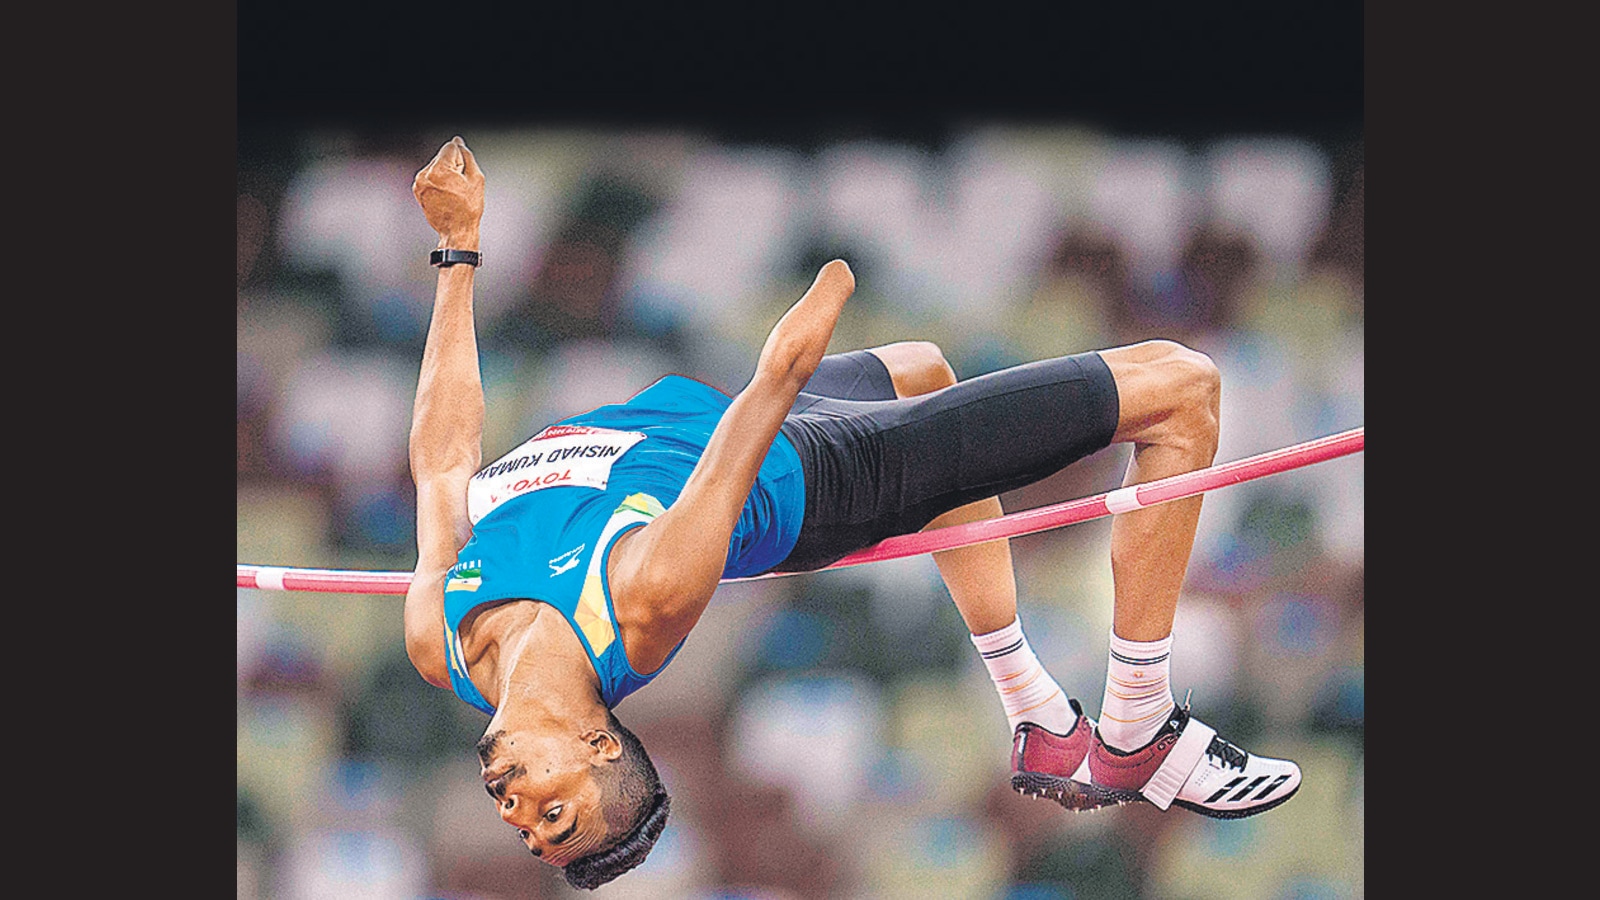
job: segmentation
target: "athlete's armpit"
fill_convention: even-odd
[[[444,640],[443,591],[446,569],[435,573],[416,573],[406,594],[405,642],[408,658],[424,680],[435,686],[447,689],[451,687]]]
[[[405,642],[408,656],[422,677],[431,684],[446,688],[450,686],[444,637],[444,583],[447,572],[455,564],[457,554],[471,536],[466,496],[471,471],[459,468],[419,479],[417,487],[417,525],[418,561],[406,597],[404,613]]]

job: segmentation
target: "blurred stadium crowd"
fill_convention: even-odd
[[[837,139],[809,147],[738,144],[688,132],[509,130],[464,134],[488,177],[477,317],[488,413],[483,459],[492,460],[549,421],[626,397],[670,371],[737,392],[768,330],[827,258],[847,258],[859,283],[836,334],[835,351],[912,338],[938,342],[961,378],[1034,359],[1165,336],[1209,352],[1224,374],[1220,463],[1363,424],[1362,147],[1277,134],[1198,141],[1110,135],[1083,128],[976,127],[937,144]],[[1254,750],[1299,761],[1307,781],[1295,800],[1261,817],[1229,822],[1132,806],[1079,816],[1009,792],[1005,715],[929,558],[723,587],[668,673],[616,709],[651,751],[673,798],[672,821],[649,861],[596,896],[715,898],[1349,898],[1363,893],[1363,498],[1360,454],[1208,494],[1175,634],[1173,685],[1201,717]],[[415,551],[405,436],[435,278],[425,259],[436,241],[409,192],[413,174],[450,135],[302,133],[252,154],[242,141],[238,175],[237,546],[239,563],[409,571]],[[238,590],[237,861],[240,898],[557,898],[576,894],[518,843],[485,798],[472,749],[488,718],[416,676],[403,651],[400,598]],[[1107,519],[1014,540],[1023,621],[1038,655],[1093,716],[1102,692],[1111,606]],[[1114,447],[1002,501],[1012,512],[1117,486],[1127,451]]]

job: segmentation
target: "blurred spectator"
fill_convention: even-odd
[[[373,766],[344,763],[334,768],[323,793],[322,821],[293,840],[286,851],[281,889],[277,895],[290,900],[326,900],[330,898],[385,900],[418,897],[426,891],[429,879],[421,849],[411,834],[387,822],[386,808],[393,800]]]
[[[1000,318],[995,327],[1004,344],[971,370],[957,372],[964,377],[1028,361],[1081,352],[1114,345],[1116,337],[1112,315],[1124,291],[1127,269],[1123,253],[1106,228],[1089,221],[1074,219],[1065,223],[1029,294],[1014,313]]]
[[[1338,195],[1317,239],[1309,253],[1309,267],[1334,272],[1349,282],[1359,294],[1364,281],[1364,165],[1362,161],[1362,148],[1358,145],[1341,158],[1335,172],[1335,181]]]
[[[717,817],[708,838],[715,841],[716,882],[736,892],[735,896],[769,896],[804,898],[836,896],[841,893],[842,866],[836,856],[817,837],[799,823],[794,791],[775,785],[732,779],[722,785]]]
[[[677,358],[662,352],[654,343],[636,338],[595,338],[564,342],[542,359],[539,372],[519,387],[524,402],[516,413],[522,424],[518,444],[546,425],[605,404],[620,403],[679,367]]]
[[[420,350],[432,294],[431,273],[426,256],[408,248],[431,248],[437,239],[417,210],[410,186],[418,164],[394,156],[358,157],[340,154],[317,159],[299,173],[286,191],[276,234],[290,270],[306,274],[327,273],[333,279],[326,289],[338,316],[336,338],[342,346]]]
[[[620,287],[616,277],[631,234],[653,213],[659,201],[631,181],[616,176],[598,175],[582,187],[570,213],[545,251],[530,288],[485,333],[485,344],[546,351],[568,340],[606,337],[629,332],[632,324],[619,316]]]
[[[1073,900],[1092,898],[1108,900],[1139,900],[1144,897],[1139,873],[1130,866],[1131,849],[1113,833],[1096,838],[1082,839],[1064,834],[1037,850],[1019,864],[1013,877],[1016,884],[1003,896],[1008,900]]]
[[[1243,232],[1262,257],[1273,277],[1293,277],[1327,215],[1329,191],[1328,164],[1325,154],[1310,142],[1283,138],[1218,140],[1211,145],[1204,160],[1210,218],[1221,226]]]
[[[965,815],[918,815],[907,817],[884,817],[870,829],[864,829],[859,837],[866,870],[862,876],[866,895],[887,900],[918,900],[937,897],[953,900],[977,900],[994,896],[996,883],[1005,880],[1011,866],[1010,854],[997,834]]]
[[[1132,281],[1139,282],[1173,270],[1176,265],[1184,237],[1203,210],[1203,199],[1190,188],[1192,177],[1185,149],[1177,142],[1158,140],[1124,141],[1113,145],[1093,170],[1089,202],[1090,215],[1114,235],[1127,259]]]
[[[267,447],[267,434],[270,405],[272,398],[263,367],[257,358],[240,348],[236,354],[236,474],[241,479],[259,477],[270,471],[272,464]]]
[[[254,270],[256,262],[266,241],[270,214],[263,202],[251,194],[246,193],[238,195],[236,226],[237,253],[236,257],[237,283],[241,289]]]
[[[337,702],[340,689],[329,676],[314,646],[289,622],[273,622],[268,635],[252,648],[250,668],[242,673],[239,686],[249,694],[269,694],[319,706],[327,706]]]
[[[362,683],[350,692],[350,701],[341,716],[345,729],[342,751],[350,759],[377,763],[388,762],[404,765],[409,772],[418,773],[452,758],[473,759],[472,748],[483,732],[468,725],[453,697],[421,680],[400,646],[383,651],[366,674]]]
[[[410,478],[408,469],[395,464],[386,480],[365,480],[354,484],[342,485],[333,509],[336,541],[341,548],[362,552],[372,552],[401,556],[415,549],[415,488]]]
[[[1129,280],[1115,308],[1116,343],[1123,344],[1159,338],[1200,346],[1209,334],[1236,322],[1243,293],[1250,288],[1261,267],[1256,249],[1242,232],[1210,222],[1191,233],[1181,249],[1175,272],[1161,271],[1142,279]]]
[[[856,676],[816,674],[769,678],[746,689],[737,704],[730,723],[728,762],[744,779],[789,791],[799,825],[812,834],[827,834],[847,820],[854,799],[865,791],[869,763],[883,738],[879,731],[883,721],[882,699],[872,684]]]

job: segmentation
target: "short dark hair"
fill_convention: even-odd
[[[609,882],[642,863],[663,831],[668,815],[670,800],[660,781],[657,771],[639,739],[608,710],[608,727],[616,733],[622,748],[621,756],[595,774],[600,788],[602,810],[610,833],[617,837],[602,845],[603,849],[571,861],[562,869],[567,882],[575,888],[591,890]]]

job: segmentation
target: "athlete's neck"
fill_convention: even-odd
[[[577,726],[606,728],[606,709],[600,696],[597,678],[574,677],[574,665],[551,666],[546,660],[520,655],[511,664],[495,701],[496,713],[489,729],[501,728],[514,731],[555,729],[565,731]],[[586,656],[574,662],[593,671]]]
[[[541,615],[544,605],[536,602],[516,601],[484,610],[470,625],[470,633],[462,636],[471,678],[489,704],[501,710],[509,702],[548,709],[553,714],[562,715],[600,703],[599,679],[574,631],[559,614]]]

